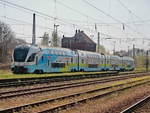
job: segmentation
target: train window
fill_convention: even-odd
[[[65,67],[65,63],[53,63],[51,64],[53,68],[64,68]]]
[[[64,55],[67,55],[67,52],[65,50]]]
[[[14,61],[19,62],[24,62],[27,56],[29,49],[29,47],[24,47],[22,48],[15,48],[14,51],[13,55],[14,59]]]
[[[56,55],[56,51],[52,51],[54,52],[52,53]]]
[[[97,68],[98,66],[98,64],[89,64],[88,67],[91,68]]]
[[[44,59],[44,56],[42,56],[42,63]]]
[[[60,50],[59,55],[62,55],[62,52]]]
[[[36,66],[38,63],[38,56],[36,56]]]
[[[71,63],[73,63],[73,58],[71,58]]]
[[[49,67],[49,60],[47,60],[47,64]]]
[[[81,62],[84,63],[84,59],[82,59]]]
[[[56,50],[55,53],[55,55],[58,55],[59,54]]]
[[[81,56],[84,56],[83,52],[82,54],[81,52]]]
[[[33,62],[35,58],[36,53],[35,53],[31,54],[32,55],[28,58],[27,62]]]
[[[107,64],[109,64],[109,61],[107,61]]]
[[[63,52],[61,52],[61,55],[63,55]]]

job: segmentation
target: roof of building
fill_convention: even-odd
[[[83,37],[85,41],[89,43],[92,43],[97,44],[91,39],[90,38],[90,37],[86,35],[83,31],[78,30],[78,32],[76,29],[76,34],[72,37],[63,37],[63,39],[71,40],[74,39],[78,39],[82,37],[82,39]]]

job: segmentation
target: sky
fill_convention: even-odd
[[[134,43],[135,47],[147,50],[150,49],[150,12],[149,14],[150,8],[150,0],[0,0],[0,20],[8,24],[16,35],[16,37],[21,39],[25,39],[26,41],[31,43],[32,31],[32,16],[34,12],[36,15],[36,29],[37,43],[40,43],[41,38],[40,37],[46,32],[50,34],[50,37],[54,28],[54,24],[58,24],[58,32],[60,39],[64,35],[70,37],[74,35],[76,29],[82,30],[93,40],[97,43],[97,33],[100,32],[100,44],[104,46],[106,50],[112,52],[115,46],[116,51],[123,50],[131,49]],[[25,8],[31,9],[32,11],[15,6],[16,5],[22,6]],[[37,12],[34,11],[39,11]]]

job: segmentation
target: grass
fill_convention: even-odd
[[[0,79],[4,79],[17,78],[21,78],[36,77],[42,77],[53,76],[57,76],[70,75],[74,75],[89,74],[93,74],[93,72],[82,72],[68,73],[59,73],[45,74],[14,74],[9,70],[1,70],[0,68]],[[145,68],[137,68],[133,71],[136,72],[145,70]],[[94,72],[95,74],[102,73],[106,73],[104,72]],[[109,70],[108,72],[110,72]]]
[[[85,74],[83,75],[90,74],[94,74],[107,73],[105,72],[81,72],[67,73],[58,73],[44,74],[14,74],[9,71],[5,70],[0,70],[0,79],[4,79],[15,78],[21,78],[36,77],[40,77],[55,76],[61,76],[66,75],[64,76],[69,75],[67,76],[72,75],[82,75]],[[112,71],[107,71],[110,72]]]

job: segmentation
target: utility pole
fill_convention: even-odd
[[[54,24],[54,29],[57,35],[57,28],[59,25]]]
[[[133,44],[133,57],[135,64],[136,67],[136,62],[137,64],[135,57],[135,44]]]
[[[33,22],[32,35],[32,45],[35,45],[36,43],[36,29],[35,22],[36,24],[35,16],[35,12],[33,15]]]
[[[148,51],[147,49],[146,56],[146,63],[145,61],[146,65],[145,68],[146,66],[146,71],[148,71],[149,65],[149,60],[148,55]]]
[[[135,45],[133,43],[133,58],[135,61]]]
[[[57,46],[58,46],[58,39],[57,28],[60,26],[55,24],[54,25],[54,32],[55,34],[54,38],[55,38],[53,43],[55,43],[52,45]]]
[[[97,41],[98,47],[98,54],[100,51],[100,33],[98,31],[98,41],[97,39],[98,43]]]
[[[129,45],[128,48],[128,56],[130,56],[129,49]]]
[[[115,55],[115,47],[116,41],[113,41],[114,45],[113,55]]]
[[[4,33],[4,26],[2,26],[1,30],[2,34],[1,32],[2,44],[2,60],[4,57],[5,46]]]

